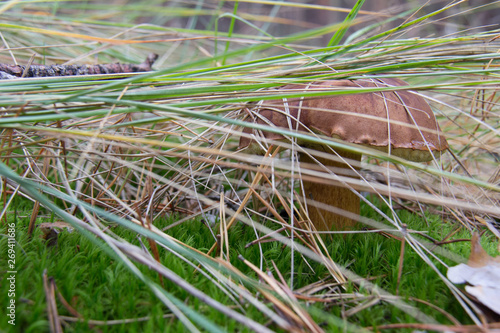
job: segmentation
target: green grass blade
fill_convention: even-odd
[[[347,31],[357,16],[358,13],[365,1],[366,0],[358,0],[343,22],[343,27],[336,31],[335,33],[330,40],[327,46],[329,47],[333,46],[337,46],[345,35]]]

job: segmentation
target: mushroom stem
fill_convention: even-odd
[[[309,203],[311,199],[321,203],[332,207],[336,207],[359,216],[360,210],[360,200],[358,196],[349,189],[345,187],[331,185],[319,182],[304,181],[303,182],[305,200],[307,205],[309,218],[318,231],[345,230],[350,230],[357,224],[357,220],[352,219],[315,206]],[[352,174],[350,167],[344,163],[317,157],[313,160],[308,154],[301,154],[300,159],[300,163],[307,163],[316,164],[316,160],[327,167],[340,168],[349,169],[343,174]],[[361,161],[361,155],[348,152],[342,152],[341,156],[352,160]]]

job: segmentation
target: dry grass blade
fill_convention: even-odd
[[[47,277],[46,271],[44,271],[43,278],[43,282],[46,299],[48,316],[50,325],[50,329],[51,333],[61,333],[63,332],[62,328],[57,309],[55,294],[55,280],[51,277]]]
[[[487,325],[487,327],[480,327],[473,325],[450,326],[444,325],[434,325],[414,323],[408,323],[406,324],[398,324],[382,325],[376,328],[380,330],[391,329],[406,329],[404,328],[413,329],[420,329],[427,330],[446,331],[462,333],[461,332],[467,333],[470,332],[472,333],[475,332],[482,332],[485,330],[494,330],[499,329],[500,325],[498,324]]]
[[[35,223],[38,216],[39,211],[40,207],[40,203],[36,200],[33,207],[33,211],[30,218],[30,222],[28,228],[28,234],[31,238],[31,236],[35,227]],[[42,174],[38,177],[41,179],[46,179],[46,176],[48,171],[48,167],[50,163],[50,159],[46,156],[43,160],[43,166],[41,171],[40,169],[40,174]],[[41,154],[43,154],[43,150],[42,149]]]
[[[83,319],[78,317],[74,317],[64,316],[60,315],[59,317],[62,321],[69,322],[75,322],[84,321],[90,325],[97,326],[102,326],[119,325],[131,323],[151,320],[151,316],[144,317],[132,318],[116,320],[107,320],[107,321],[88,319]],[[171,319],[176,317],[172,314],[166,314],[161,317],[164,319]]]

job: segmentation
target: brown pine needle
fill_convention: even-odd
[[[49,322],[49,325],[51,333],[61,333],[63,332],[57,309],[57,306],[55,296],[55,283],[52,277],[47,277],[47,273],[44,269],[43,276],[43,283],[46,297],[48,318]]]
[[[405,249],[406,237],[407,227],[404,223],[401,228],[402,228],[403,235],[401,243],[398,272],[397,278],[396,291],[396,295],[399,295],[399,290],[403,268],[404,257]]]

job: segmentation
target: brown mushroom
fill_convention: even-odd
[[[365,145],[411,161],[420,162],[432,160],[434,155],[438,155],[448,146],[430,107],[424,98],[408,90],[390,90],[365,93],[344,94],[315,98],[294,98],[278,100],[264,101],[253,110],[255,122],[298,131],[321,134],[353,144]],[[307,181],[303,181],[305,203],[310,199],[358,215],[360,210],[360,199],[352,190],[342,186],[335,186]],[[302,84],[287,85],[279,89],[290,91],[307,91],[349,88],[380,88],[407,86],[403,80],[390,78],[368,78],[356,80],[334,80]],[[349,229],[357,223],[351,217],[335,214],[312,205],[307,205],[310,219],[319,231]],[[329,159],[315,157],[316,160],[333,171],[343,168],[355,174],[348,165],[340,161],[333,161]],[[240,140],[240,148],[246,147],[252,152],[257,152],[261,146],[251,139],[251,135],[243,135]],[[333,152],[332,148],[317,144],[297,140],[297,144],[320,151]],[[361,154],[338,150],[334,152],[345,159],[361,161]],[[260,133],[265,139],[280,140],[286,139],[280,134],[269,132]],[[307,154],[300,154],[300,163],[317,163]],[[243,132],[247,134],[254,133],[258,138],[258,132],[246,127]]]

